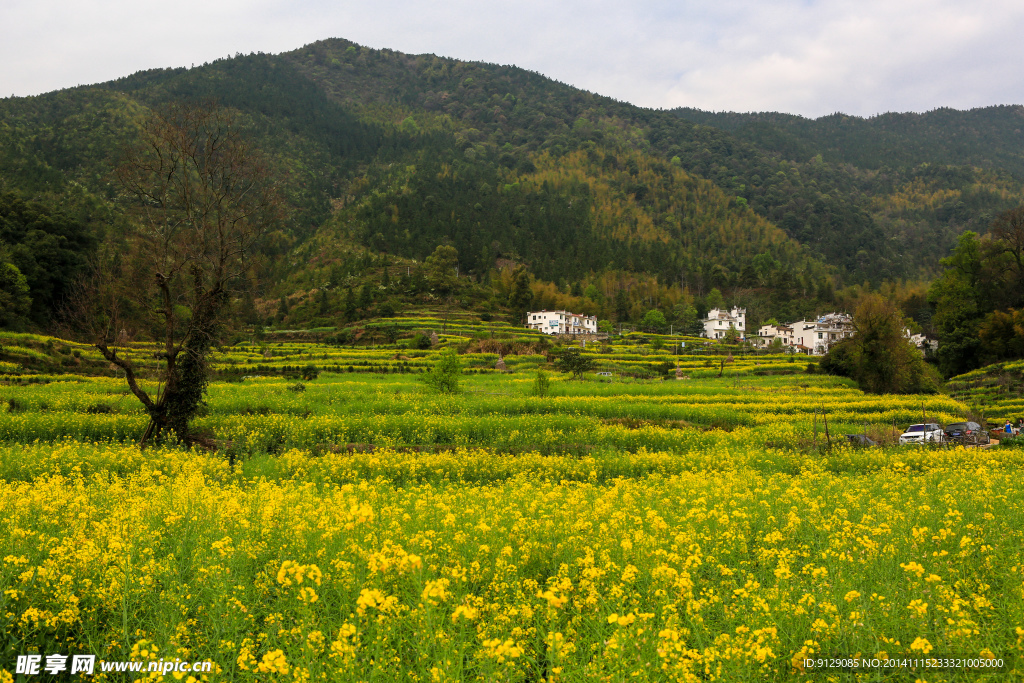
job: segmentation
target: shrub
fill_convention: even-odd
[[[352,331],[347,328],[338,331],[336,334],[330,335],[324,338],[324,343],[334,346],[341,346],[352,342]]]
[[[574,379],[581,379],[585,373],[593,369],[594,361],[581,353],[579,349],[572,348],[564,351],[556,361],[556,366],[561,371],[571,373]]]
[[[541,397],[545,396],[548,394],[550,386],[550,381],[548,375],[542,370],[538,370],[533,385],[533,395]]]
[[[430,371],[422,378],[428,387],[439,393],[446,394],[454,394],[459,392],[459,377],[461,373],[461,363],[454,348],[447,348],[440,355],[438,360]]]
[[[646,313],[641,322],[640,326],[645,332],[652,333],[663,333],[668,326],[667,321],[663,313],[654,308]]]
[[[674,370],[675,366],[672,362],[666,361],[656,364],[652,364],[652,370],[664,376],[667,376]]]

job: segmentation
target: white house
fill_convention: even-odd
[[[735,328],[739,333],[741,339],[745,337],[745,315],[747,311],[743,308],[733,307],[730,311],[716,308],[710,310],[707,317],[704,321],[704,337],[711,339],[723,339],[729,330]]]
[[[575,314],[564,310],[556,311],[530,311],[527,315],[527,328],[541,331],[547,334],[597,334],[597,318],[593,316],[588,316],[581,314]]]
[[[780,339],[785,346],[807,354],[824,355],[833,344],[854,334],[853,317],[845,313],[830,313],[821,316],[814,320],[802,320],[786,325],[764,325],[759,328],[758,341],[761,346],[768,346],[774,339]]]
[[[815,353],[815,343],[818,339],[818,334],[824,334],[818,332],[816,321],[807,321],[801,320],[791,324],[793,331],[793,341],[791,346],[804,353]]]
[[[818,317],[815,344],[815,353],[825,354],[834,343],[853,336],[855,331],[852,315],[845,313],[838,313],[834,312]]]
[[[905,334],[909,339],[917,348],[926,353],[929,351],[937,351],[938,347],[938,341],[936,340],[930,339],[923,334],[910,334],[910,330],[906,329]]]
[[[779,339],[783,345],[788,347],[793,345],[793,327],[788,325],[776,325],[766,324],[759,328],[757,337],[753,342],[760,347],[768,347],[775,339]]]

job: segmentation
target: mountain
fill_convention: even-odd
[[[75,222],[100,240],[116,239],[126,228],[125,198],[111,176],[121,148],[134,138],[148,111],[174,100],[212,98],[233,110],[280,176],[292,210],[289,223],[270,240],[271,272],[263,296],[272,300],[297,290],[337,288],[377,263],[420,263],[441,243],[457,247],[461,272],[480,280],[502,264],[525,264],[536,277],[577,292],[600,278],[639,297],[629,283],[641,276],[686,287],[699,296],[715,288],[777,308],[826,306],[835,288],[853,282],[928,278],[964,229],[984,230],[994,214],[1020,203],[1024,194],[1020,107],[855,119],[839,115],[814,121],[780,114],[714,114],[692,110],[649,110],[567,86],[521,68],[378,50],[333,38],[282,55],[241,55],[196,67],[145,71],[115,81],[32,97],[0,99],[0,190],[12,191],[41,209]]]
[[[714,127],[790,158],[806,157],[821,154],[827,162],[850,164],[863,169],[906,168],[923,165],[965,166],[991,170],[1003,170],[1024,179],[1024,105],[1002,105],[962,111],[942,107],[926,113],[885,113],[868,119],[839,113],[815,119],[780,113],[716,113],[684,108],[674,110],[677,115],[691,122]]]
[[[1024,176],[1024,107],[1015,104],[960,111],[946,108],[924,113],[889,113],[867,118],[836,114],[815,119],[777,113],[718,113],[682,108],[672,112],[691,123],[716,128],[775,157],[795,161],[800,169],[815,169],[830,176],[819,188],[831,198],[839,195],[877,229],[876,233],[889,241],[899,266],[885,273],[887,277],[932,277],[940,260],[949,253],[958,235],[968,229],[984,234],[997,214],[1022,203]],[[782,226],[791,236],[808,243],[830,231],[820,229],[822,218],[830,212],[821,194],[812,198],[795,184],[779,178],[782,200],[768,175],[738,176],[754,182],[742,191],[756,211]],[[856,245],[839,242],[825,252],[850,268],[838,250],[856,253]]]

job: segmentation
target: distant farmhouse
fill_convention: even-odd
[[[553,311],[532,311],[527,314],[527,327],[552,335],[559,334],[597,334],[597,320],[595,316],[588,316],[581,314],[575,314],[565,310]]]
[[[812,321],[804,320],[784,325],[764,325],[759,328],[758,335],[751,340],[755,346],[765,348],[777,340],[785,347],[805,354],[820,355],[826,354],[831,346],[841,340],[853,336],[855,330],[852,316],[845,313],[829,313]]]
[[[846,313],[830,313],[813,320],[804,320],[782,325],[767,324],[760,327],[757,335],[749,339],[755,347],[766,348],[777,340],[785,349],[810,355],[824,355],[838,342],[854,336],[855,330],[853,317]],[[934,351],[938,349],[938,342],[921,334],[912,334],[911,329],[904,329],[904,336],[919,349],[923,352]]]
[[[904,335],[919,349],[920,349],[926,353],[938,351],[939,344],[938,340],[929,338],[923,334],[912,334],[910,329],[908,328],[904,330]]]
[[[704,321],[704,336],[710,339],[721,339],[725,338],[730,329],[735,329],[739,334],[741,339],[745,339],[745,322],[746,308],[733,307],[730,311],[714,308],[709,311],[707,317]]]

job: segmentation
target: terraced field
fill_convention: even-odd
[[[1001,427],[1008,419],[1016,423],[1018,419],[1024,418],[1024,360],[991,365],[953,378],[948,383],[951,394],[969,406],[975,414],[984,419],[994,428]]]
[[[420,380],[439,352],[390,344],[350,347],[288,340],[241,343],[218,354],[206,412],[195,424],[218,445],[214,451],[135,447],[148,419],[121,380],[88,349],[57,340],[6,337],[0,389],[0,682],[13,680],[17,654],[93,653],[107,660],[211,660],[220,670],[208,680],[445,681],[722,680],[1014,680],[1024,637],[1024,485],[1024,448],[848,448],[841,434],[865,431],[883,441],[923,415],[945,422],[967,415],[969,406],[948,396],[868,396],[846,380],[806,372],[806,364],[783,356],[678,355],[628,337],[585,349],[610,376],[574,381],[548,364],[550,349],[529,336],[504,338],[440,335],[439,346],[462,346],[461,392],[436,395]],[[1002,668],[814,673],[805,660],[824,655],[881,658],[944,655],[1003,660]],[[507,343],[507,373],[495,370],[498,354],[481,349]],[[549,390],[537,396],[537,371],[550,373]]]

